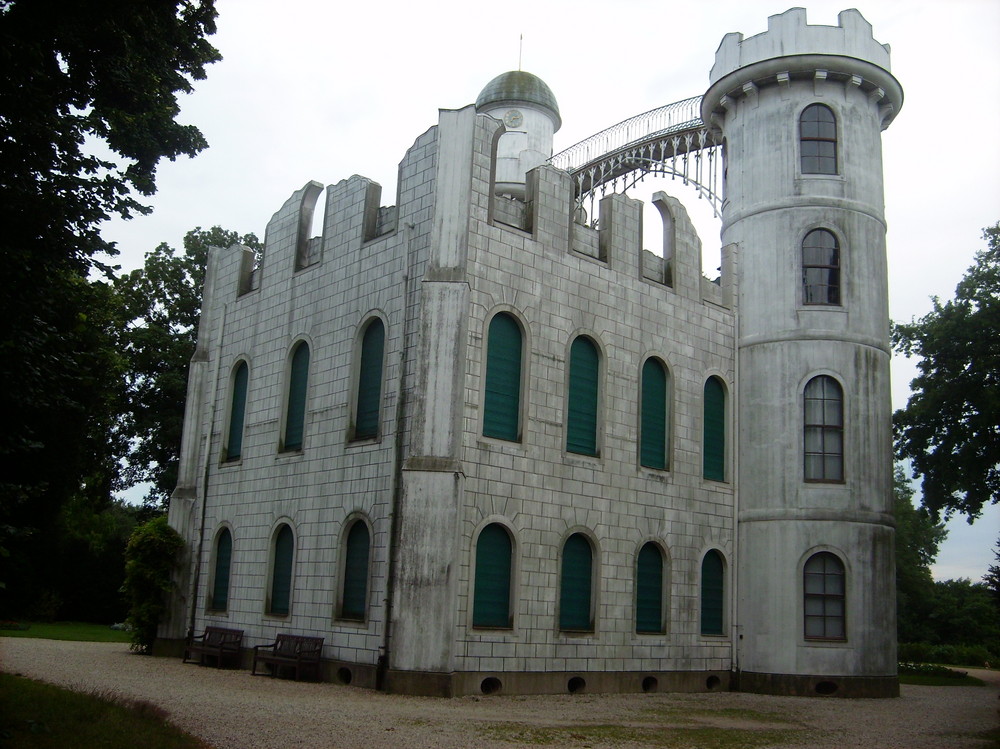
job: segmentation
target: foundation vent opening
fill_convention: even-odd
[[[499,694],[502,689],[502,683],[497,677],[488,677],[481,682],[480,689],[483,695]]]
[[[721,679],[715,675],[711,675],[706,681],[706,688],[711,691],[718,689],[721,685]]]
[[[337,672],[337,677],[339,682],[346,685],[350,684],[352,680],[352,673],[350,669],[345,667],[341,667]]]
[[[641,684],[643,692],[656,692],[658,689],[658,679],[652,676],[648,676],[643,679]]]
[[[825,696],[829,696],[834,694],[838,691],[839,687],[837,683],[830,681],[821,681],[815,685],[815,692],[820,695]]]
[[[584,691],[586,686],[585,680],[581,677],[573,677],[568,681],[567,688],[570,693],[579,693]]]

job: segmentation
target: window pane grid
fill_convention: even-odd
[[[835,116],[830,108],[818,103],[805,108],[800,117],[800,147],[801,169],[803,174],[837,174],[837,132]]]
[[[804,634],[807,639],[845,639],[846,635],[845,623],[846,619],[845,584],[845,576],[843,564],[836,556],[828,552],[822,552],[810,558],[806,563],[803,576]]]
[[[816,229],[808,233],[804,239],[802,245],[803,299],[804,304],[821,304],[840,305],[840,259],[839,244],[834,234],[824,229]]]
[[[839,384],[830,376],[821,376],[811,379],[806,387],[804,395],[804,461],[805,481],[843,481],[843,395]]]

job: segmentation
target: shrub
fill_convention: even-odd
[[[130,628],[132,638],[131,649],[142,654],[150,654],[156,638],[157,628],[167,609],[168,595],[173,588],[171,573],[175,567],[178,555],[184,544],[179,534],[168,524],[165,516],[160,516],[136,527],[130,538],[126,549],[125,580],[122,590],[129,602],[129,613],[126,622]]]
[[[898,659],[903,662],[926,663],[939,663],[977,667],[982,667],[1000,662],[1000,658],[983,645],[933,645],[926,643],[900,643],[898,647]]]

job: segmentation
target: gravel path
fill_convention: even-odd
[[[786,698],[734,693],[464,697],[452,700],[398,696],[332,684],[301,683],[251,676],[248,672],[199,667],[176,660],[132,655],[124,644],[90,643],[0,637],[0,666],[2,670],[82,691],[115,692],[162,706],[176,725],[222,749],[269,749],[273,747],[433,749],[507,749],[527,745],[626,749],[655,746],[678,748],[707,747],[705,728],[729,739],[723,746],[825,749],[852,747],[923,749],[1000,747],[997,706],[1000,672],[974,672],[992,682],[986,687],[904,687],[899,700],[857,700]]]

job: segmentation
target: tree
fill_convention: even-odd
[[[983,576],[982,581],[990,592],[997,607],[1000,611],[1000,539],[998,539],[995,548],[994,555],[996,563],[988,567],[987,573]]]
[[[120,435],[128,445],[124,483],[129,486],[148,481],[152,485],[146,497],[147,503],[166,505],[176,484],[189,362],[194,351],[201,310],[202,292],[209,247],[228,247],[239,243],[259,251],[262,247],[254,234],[243,235],[217,227],[205,231],[199,227],[185,234],[180,255],[165,242],[146,255],[144,266],[118,279],[115,287],[121,300],[124,323],[120,346],[125,359],[126,403],[123,418],[119,425]]]
[[[911,383],[912,393],[905,408],[894,413],[895,444],[897,457],[910,460],[915,475],[922,477],[923,503],[936,519],[943,510],[945,518],[956,512],[967,515],[970,523],[981,514],[984,504],[1000,502],[1000,223],[983,231],[988,248],[977,253],[974,262],[956,288],[955,299],[943,304],[934,297],[932,311],[915,322],[894,325],[892,337],[894,348],[908,357],[919,356],[918,375]]]
[[[184,545],[183,539],[168,523],[165,515],[161,515],[136,527],[129,539],[125,554],[125,575],[122,591],[126,596],[129,608],[128,622],[132,631],[131,649],[142,654],[151,654],[155,640],[158,625],[168,610],[167,596],[174,587],[172,575],[178,561],[178,556]]]

